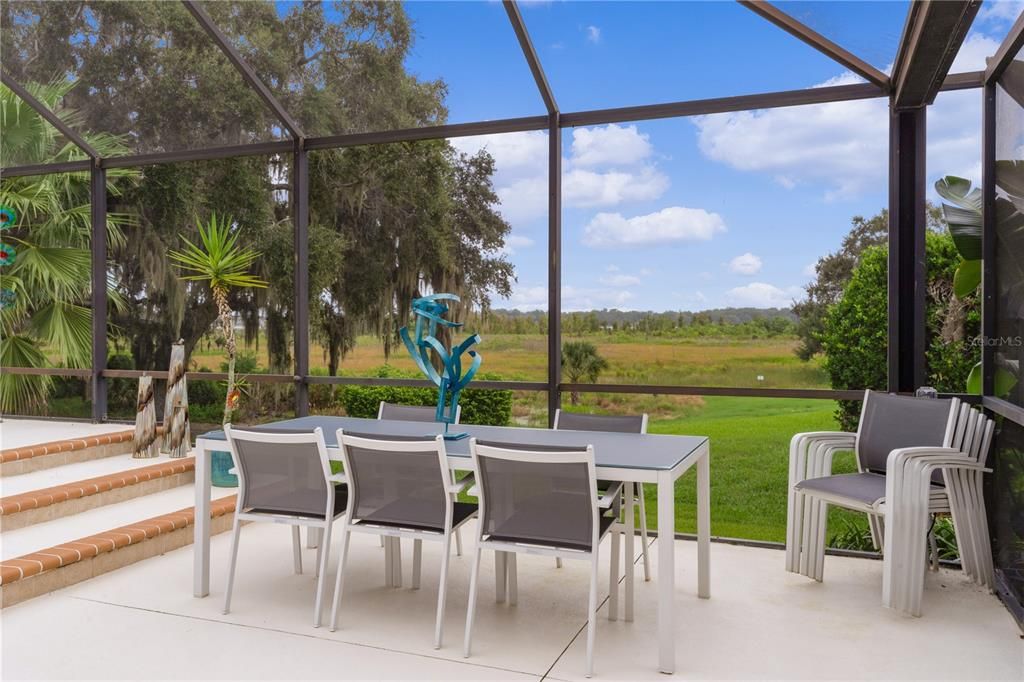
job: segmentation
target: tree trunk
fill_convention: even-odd
[[[228,361],[228,374],[224,412],[222,424],[229,424],[233,410],[233,395],[235,388],[235,374],[236,345],[232,315],[232,311],[228,303],[227,291],[222,288],[214,288],[213,294],[218,310],[218,318],[225,341],[225,349]]]

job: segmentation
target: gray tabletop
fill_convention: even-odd
[[[450,432],[466,432],[481,440],[515,443],[522,445],[540,445],[593,446],[596,466],[615,468],[664,470],[673,469],[707,442],[707,437],[679,435],[636,434],[487,426],[461,424],[450,426]],[[282,431],[311,431],[317,427],[321,428],[328,447],[337,447],[336,430],[379,435],[414,436],[432,436],[443,432],[443,425],[435,423],[369,419],[331,416],[309,416],[251,427],[252,430]],[[469,457],[469,438],[446,441],[446,450],[450,456]],[[200,438],[212,440],[225,440],[224,431],[218,430],[204,434]]]

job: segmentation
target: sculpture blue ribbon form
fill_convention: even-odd
[[[466,338],[461,344],[449,350],[436,336],[438,326],[453,329],[464,325],[447,320],[443,316],[450,310],[446,301],[458,302],[460,298],[456,294],[441,293],[413,299],[412,310],[415,316],[415,339],[411,338],[407,327],[401,327],[399,333],[410,355],[419,368],[439,388],[435,420],[445,424],[444,439],[455,440],[467,437],[467,433],[448,433],[448,426],[456,422],[458,411],[458,402],[462,391],[473,378],[481,365],[482,357],[471,348],[482,341],[481,337],[475,334]],[[439,373],[432,364],[430,354],[432,349],[441,360],[444,369]],[[463,354],[472,359],[467,371],[463,374]]]

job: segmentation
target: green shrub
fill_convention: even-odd
[[[189,405],[201,406],[222,405],[225,399],[225,392],[224,383],[211,380],[190,380],[187,384]],[[194,371],[202,373],[211,371],[207,366],[201,366]]]
[[[223,404],[203,405],[189,403],[189,416],[190,422],[206,424],[220,424],[223,417]]]
[[[137,405],[138,385],[138,380],[132,379],[110,379],[108,386],[108,411],[112,414],[124,415],[134,417]],[[136,369],[132,355],[125,353],[116,353],[109,356],[107,362],[107,367],[111,369],[128,370]]]
[[[437,389],[422,387],[377,386],[347,385],[341,388],[339,400],[349,417],[376,418],[380,402],[418,406],[437,406]],[[462,423],[484,425],[507,425],[511,419],[512,395],[511,390],[493,390],[468,388],[461,394]],[[386,365],[375,371],[379,378],[418,378],[415,374],[402,372]],[[497,375],[483,373],[476,377],[482,380],[501,380]]]
[[[820,338],[825,355],[823,367],[829,376],[832,388],[846,390],[885,389],[887,385],[887,291],[888,287],[887,246],[865,248],[840,301],[828,308]],[[928,286],[927,309],[927,383],[942,392],[963,392],[971,369],[978,360],[979,350],[966,341],[979,333],[980,321],[976,293],[961,301],[952,297],[952,278],[960,259],[948,234],[929,232],[926,236]],[[839,401],[836,417],[844,431],[856,430],[860,409],[860,401]]]

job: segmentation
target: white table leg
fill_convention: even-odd
[[[627,482],[623,488],[624,497],[625,527],[624,548],[625,560],[624,564],[625,578],[625,590],[624,621],[629,622],[634,622],[634,601],[632,597],[634,590],[635,566],[635,510],[634,487],[633,482]]]
[[[658,476],[657,520],[658,528],[658,612],[657,616],[658,630],[659,669],[662,673],[671,674],[675,671],[674,627],[675,606],[674,537],[675,526],[674,481],[670,471],[659,471]]]
[[[313,527],[309,527],[307,533],[307,541],[306,548],[311,549],[318,548],[323,536],[323,529]]]
[[[193,547],[194,559],[193,594],[198,598],[209,596],[210,559],[210,514],[211,496],[210,463],[211,457],[204,441],[200,438],[195,449],[194,489],[195,493],[194,511],[194,542]]]
[[[706,599],[710,597],[710,482],[710,453],[706,452],[697,463],[697,508],[698,542],[698,597]]]

